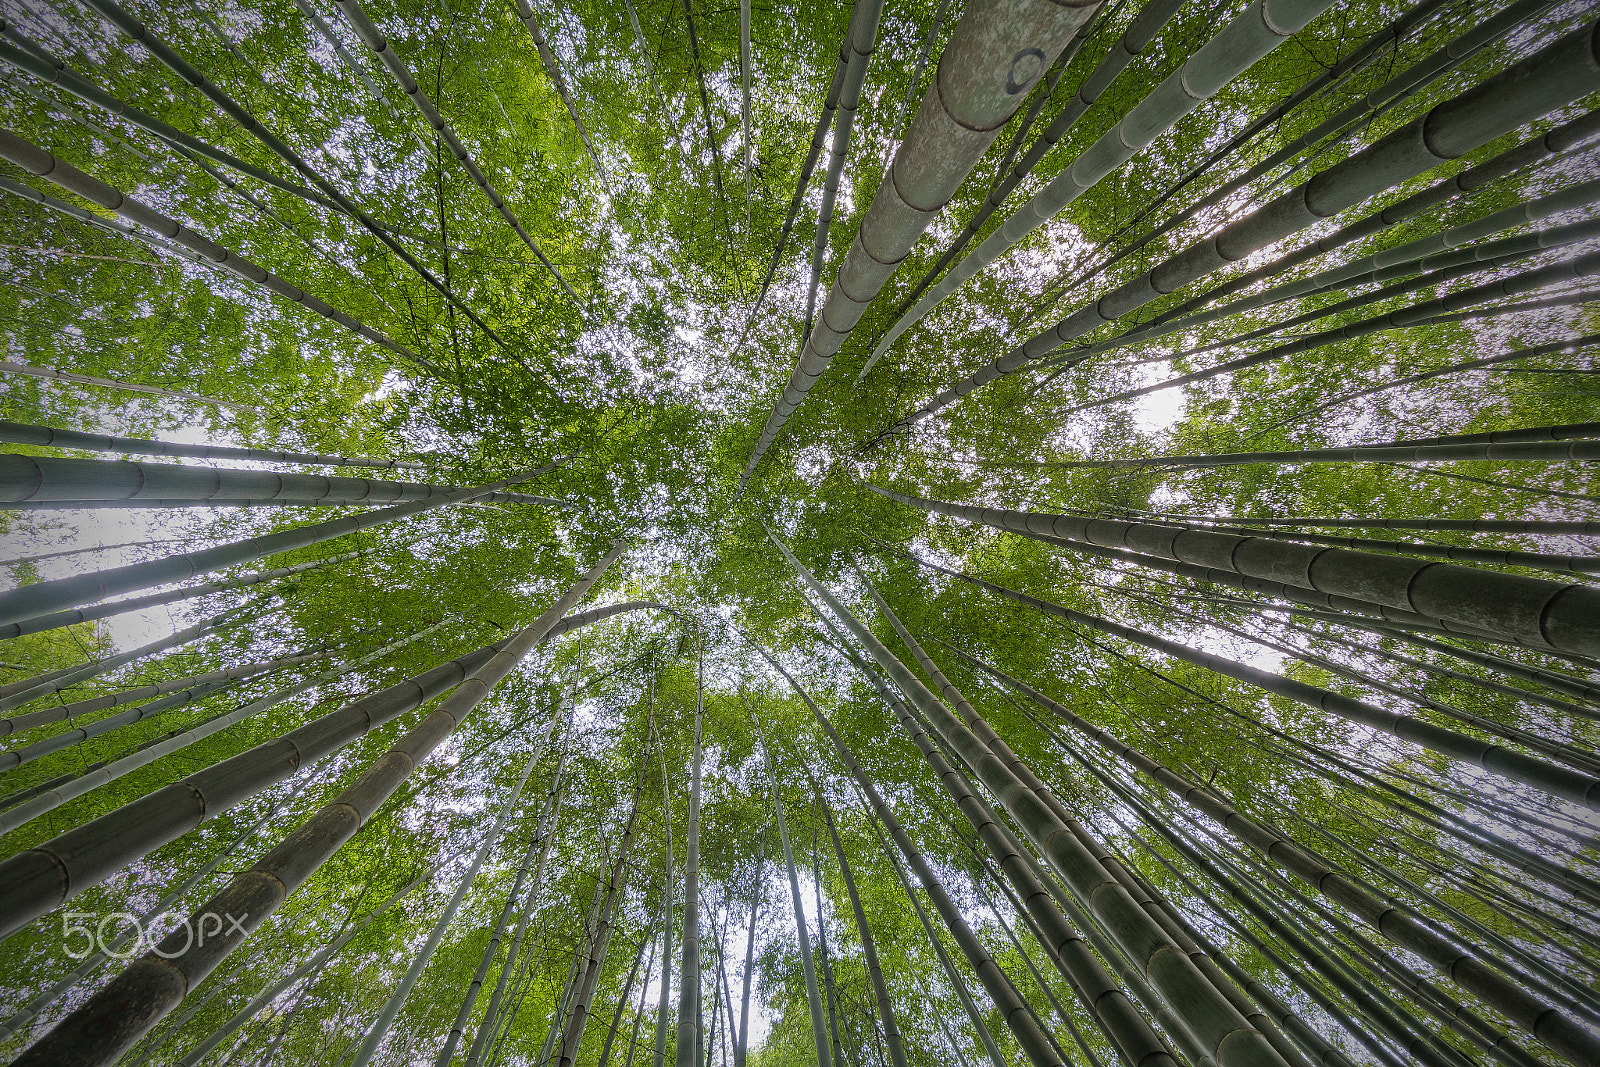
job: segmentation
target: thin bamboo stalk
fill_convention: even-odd
[[[423,470],[428,465],[419,462],[367,457],[350,457],[324,454],[230,446],[189,444],[97,434],[0,420],[0,442],[25,445],[180,458],[247,460],[265,462]]]

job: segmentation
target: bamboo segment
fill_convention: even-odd
[[[953,504],[867,486],[882,496],[925,510],[1024,534],[1040,534],[1101,547],[1132,549],[1148,555],[1256,579],[1290,583],[1309,590],[1409,612],[1534,645],[1585,656],[1600,655],[1600,591],[1586,587],[1475,569],[1442,562],[1423,562],[1353,550],[1292,545],[1286,542],[1203,531],[1185,531],[1138,522],[1099,520]]]
[[[940,59],[932,83],[862,221],[859,232],[839,268],[822,311],[739,479],[743,489],[778,433],[831,362],[875,296],[1025,99],[1028,92],[1099,5],[1092,0],[1079,8],[1042,0],[977,0],[965,11]]]
[[[302,505],[380,503],[436,499],[463,492],[463,487],[383,480],[128,461],[111,461],[0,454],[0,507],[37,504],[49,507],[92,506],[100,502],[145,504],[165,506],[230,501]],[[516,493],[490,492],[472,497],[481,502],[532,502],[549,500]]]
[[[200,911],[234,917],[230,927],[204,944],[180,943],[175,933],[140,959],[23,1053],[18,1064],[109,1064],[168,1013],[282,903],[290,893],[345,843],[528,652],[547,637],[565,613],[582,597],[624,551],[626,543],[620,541],[544,613],[456,687],[456,691],[365,770],[355,783],[215,896]]]

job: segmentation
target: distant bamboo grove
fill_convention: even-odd
[[[1600,313],[1600,21],[1586,1],[853,0],[843,4],[621,0],[3,0],[0,4],[0,573],[0,1050],[16,1065],[575,1067],[1591,1067],[1600,1063]]]

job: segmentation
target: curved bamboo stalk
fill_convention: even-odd
[[[363,555],[358,551],[340,554],[309,562],[244,574],[234,578],[152,594],[145,596],[31,618],[22,622],[0,626],[0,638],[10,638],[140,610],[175,603],[220,591],[249,586],[359,558]],[[0,737],[10,731],[0,728]],[[19,725],[12,729],[24,728]]]
[[[503,348],[505,341],[404,247],[383,227],[318,173],[299,155],[167,44],[113,0],[86,0],[86,6],[147,49],[155,59],[197,90],[275,155],[291,166],[324,195],[371,233],[450,304],[462,312],[480,329]]]
[[[1287,4],[1274,4],[1270,11],[1258,0],[1222,29],[1034,197],[1011,214],[890,328],[873,352],[876,357],[964,283],[1115,170],[1161,134],[1282,44],[1330,5],[1331,0],[1300,0]],[[1150,23],[1138,28],[1152,36],[1164,25],[1161,7],[1155,7]],[[1133,55],[1124,48],[1112,51],[1112,65],[1101,68],[1114,78],[1119,50],[1124,67]],[[1077,118],[1075,101],[1063,115]]]
[[[0,420],[0,442],[15,444],[174,458],[229,459],[282,463],[424,470],[428,465],[419,462],[363,457],[351,457],[244,447],[191,444],[103,435]]]
[[[176,581],[310,545],[411,516],[436,507],[469,501],[526,481],[548,470],[549,466],[486,485],[465,489],[442,496],[411,502],[257,536],[211,548],[176,554],[155,560],[67,578],[51,580],[0,593],[0,623],[15,622],[127,592]]]
[[[860,483],[886,497],[920,509],[1019,533],[1040,534],[1108,548],[1130,548],[1146,554],[1246,577],[1278,581],[1287,579],[1316,592],[1394,608],[1565,652],[1586,655],[1600,654],[1600,590],[1493,572],[1441,562],[1416,562],[1397,557],[1337,548],[1297,547],[1281,541],[1197,531],[1186,532],[1139,522],[1117,522],[953,504],[904,494]]]
[[[1182,6],[1182,0],[1150,0],[1105,56],[1009,173],[1004,172],[975,214],[894,312],[894,323],[878,341],[856,379],[858,384],[901,335],[921,320],[961,282],[941,287],[941,295],[918,301],[946,267],[965,250],[985,224],[1040,161],[1098,99],[1137,56],[1144,51]]]
[[[761,746],[763,760],[773,798],[773,805],[790,886],[793,917],[796,925],[798,946],[810,1014],[813,1041],[819,1067],[831,1067],[831,1059],[825,1018],[817,983],[815,967],[805,919],[797,872],[775,771],[765,737],[753,708],[751,714]],[[757,646],[769,663],[771,659]]]
[[[380,503],[435,499],[462,493],[464,487],[385,480],[132,461],[77,459],[0,453],[0,509],[9,505],[94,506],[102,501],[116,503],[204,504],[218,500],[243,500],[255,503],[296,505]],[[551,499],[492,491],[472,497],[481,502],[542,502]]]
[[[254,865],[214,896],[192,920],[204,913],[235,916],[234,926],[203,945],[179,942],[175,933],[131,966],[21,1055],[19,1064],[54,1064],[66,1059],[87,1065],[110,1063],[167,1014],[302,883],[367,821],[419,763],[452,733],[462,720],[551,630],[626,549],[621,540],[544,613],[456,687],[455,691],[364,771],[353,784]],[[137,1011],[129,1011],[128,990],[136,991]]]
[[[442,940],[445,931],[464,901],[483,862],[498,842],[507,820],[516,809],[534,766],[542,754],[559,719],[552,719],[533,757],[528,760],[521,775],[474,855],[454,892],[394,990],[366,1032],[352,1059],[353,1067],[366,1067],[382,1042],[419,977]]]
[[[741,492],[778,433],[834,358],[872,300],[1024,100],[1026,93],[1099,5],[1092,0],[1077,8],[1047,0],[976,0],[963,15],[939,61],[933,82],[869,207],[855,239],[840,266],[820,316],[739,478]]]
[[[1053,808],[934,695],[778,541],[772,537],[802,582],[824,601],[851,633],[978,773],[980,779],[1000,800],[1000,807],[1012,815],[1067,882],[1070,893],[1103,923],[1121,950],[1131,955],[1154,989],[1169,1006],[1182,1006],[1184,1024],[1201,1047],[1211,1052],[1221,1067],[1237,1063],[1284,1064],[1280,1055],[1215,988],[1184,951],[1159,929],[1059,818]]]
[[[1158,298],[1418,174],[1464,154],[1600,87],[1600,22],[1591,22],[1428,112],[1366,148],[1229,225],[1214,236],[1166,260],[1019,345],[948,388],[883,433],[892,433],[921,421],[995,378],[1014,372],[1059,347]]]
[[[562,772],[565,765],[564,750],[552,775],[534,832],[530,837],[511,887],[451,1029],[435,1061],[435,1067],[448,1067],[472,1014],[475,1003],[497,954],[498,947],[519,904],[524,904],[526,914],[532,912],[533,892],[526,901],[522,901],[522,888],[538,855],[541,871],[553,837]],[[514,958],[508,953],[502,976],[514,965]],[[495,1003],[485,1015],[485,1022],[493,1018]],[[522,933],[526,926],[519,923],[518,934]],[[539,887],[542,879],[535,878],[535,888]]]
[[[226,248],[25,140],[12,131],[0,129],[0,157],[21,168],[163,237],[203,257],[206,262],[234,276],[263,287],[290,300],[439,377],[444,377],[439,368],[382,333],[288,282],[253,261]]]

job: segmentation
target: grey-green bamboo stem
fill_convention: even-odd
[[[941,56],[932,81],[838,271],[817,322],[740,476],[741,490],[787,421],[838,353],[870,303],[1025,99],[1028,91],[1097,8],[1095,0],[1076,5],[1052,0],[975,0],[964,13]]]
[[[174,458],[227,459],[267,462],[396,469],[426,469],[426,464],[403,460],[345,456],[231,446],[190,444],[96,434],[0,420],[0,442],[38,446]]]

